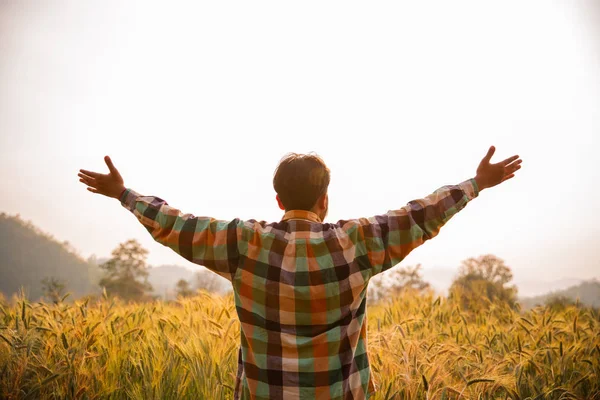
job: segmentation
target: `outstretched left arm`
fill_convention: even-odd
[[[131,189],[126,189],[122,178],[107,155],[105,161],[109,169],[109,174],[102,174],[85,170],[79,170],[80,181],[88,186],[88,190],[95,193],[118,199],[124,207],[131,211],[157,242],[163,244],[190,261],[204,266],[223,277],[231,281],[237,268],[239,257],[237,242],[238,232],[242,225],[241,220],[223,221],[208,217],[197,217],[191,214],[185,214],[173,207],[160,198],[152,196],[143,196]]]

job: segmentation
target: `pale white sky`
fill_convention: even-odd
[[[439,188],[471,177],[490,144],[497,147],[496,161],[517,153],[525,160],[517,178],[484,193],[444,227],[439,236],[412,253],[403,264],[454,268],[465,258],[491,252],[505,259],[517,277],[599,277],[600,171],[597,155],[600,137],[600,2],[543,1],[505,2],[328,2],[234,1],[178,3],[118,2],[2,2],[0,15],[0,211],[20,214],[60,240],[67,240],[84,256],[107,256],[118,243],[136,237],[150,250],[150,264],[191,264],[153,241],[143,227],[115,201],[87,192],[76,176],[78,169],[104,170],[103,155],[110,154],[129,186],[144,194],[160,196],[185,212],[225,219],[237,217],[273,221],[281,218],[272,186],[273,171],[284,153],[314,151],[322,156],[332,171],[329,221],[380,214]]]

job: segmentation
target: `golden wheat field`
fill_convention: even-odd
[[[0,308],[0,397],[4,399],[228,399],[232,397],[237,360],[239,329],[232,296],[220,297],[204,293],[194,297],[168,303],[160,301],[150,303],[128,304],[105,298],[97,301],[54,304],[30,302],[21,298]],[[493,304],[478,313],[463,311],[450,300],[429,294],[421,295],[407,293],[388,303],[368,307],[370,359],[378,387],[377,399],[600,399],[600,318],[597,311],[572,306],[560,311],[539,307],[525,313],[519,313],[505,306]]]

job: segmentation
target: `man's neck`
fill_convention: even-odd
[[[302,210],[290,210],[286,211],[281,221],[292,220],[308,220],[308,221],[321,223],[322,221],[320,217],[316,213],[312,211]]]

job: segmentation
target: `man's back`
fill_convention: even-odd
[[[252,236],[232,283],[242,330],[242,359],[244,363],[240,368],[238,384],[258,398],[308,398],[331,399],[342,398],[342,393],[353,393],[353,398],[364,398],[369,380],[369,367],[366,355],[366,326],[364,322],[366,306],[366,287],[372,272],[368,260],[356,253],[359,230],[352,222],[343,227],[320,223],[316,214],[291,211],[286,214],[282,222],[267,225],[251,221],[245,224]]]
[[[203,265],[231,281],[238,315],[241,323],[241,342],[236,383],[235,398],[274,399],[314,398],[319,399],[364,399],[375,389],[367,355],[366,308],[367,285],[371,277],[398,263],[416,247],[438,234],[440,228],[478,194],[477,182],[471,179],[456,185],[444,186],[425,198],[409,202],[405,207],[375,217],[344,221],[334,224],[322,223],[316,214],[306,211],[288,211],[280,222],[272,223],[239,220],[223,221],[181,213],[158,197],[144,197],[128,189],[121,196],[121,203],[133,213],[157,241],[169,247],[190,261]]]

